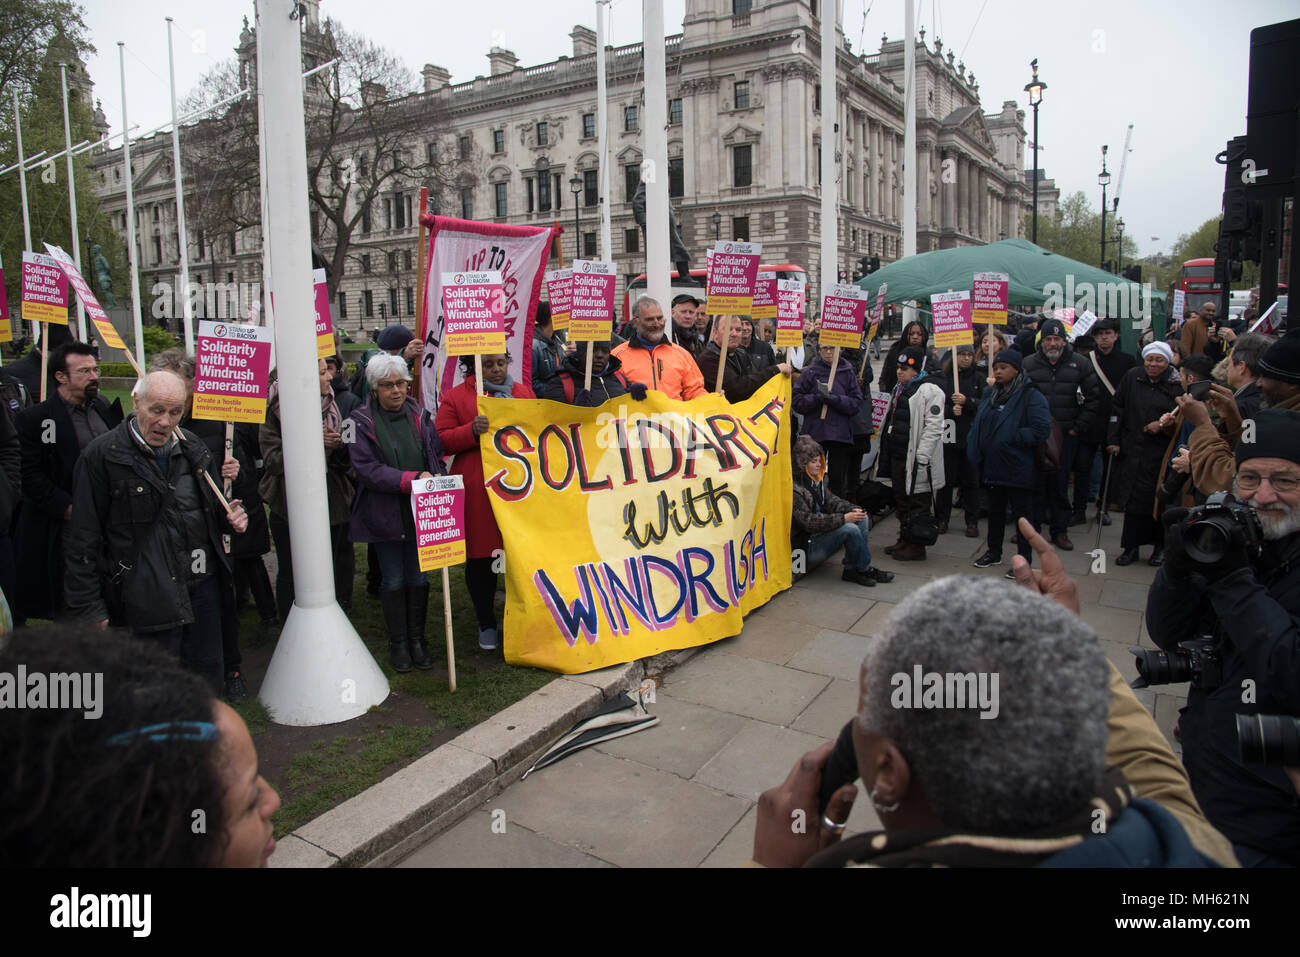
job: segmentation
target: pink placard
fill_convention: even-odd
[[[22,255],[21,290],[21,309],[23,320],[68,325],[68,280],[64,271],[53,257],[25,251]]]
[[[751,315],[755,320],[764,319],[775,319],[778,315],[777,292],[777,278],[775,272],[760,272],[757,277]]]
[[[853,349],[860,347],[865,323],[867,304],[863,291],[859,287],[848,285],[833,285],[824,297],[821,318],[820,344]]]
[[[710,267],[707,272],[707,298],[709,315],[751,315],[759,267],[761,243],[737,242],[719,242],[714,250]]]
[[[572,301],[572,268],[568,268],[547,272],[545,276],[549,306],[554,332],[569,328]]]
[[[313,278],[318,360],[335,354],[332,320],[330,313],[327,281],[324,269],[313,270]]]
[[[444,341],[448,353],[454,355],[497,354],[506,352],[506,334],[503,311],[504,295],[501,273],[497,272],[457,272],[442,274],[442,302],[444,317]]]
[[[616,271],[613,262],[574,260],[573,267],[569,336],[570,341],[606,341],[611,337],[615,295]]]
[[[931,301],[933,324],[933,342],[936,347],[952,346],[973,342],[973,333],[970,292],[964,290],[959,292],[951,292],[933,295]]]
[[[868,334],[868,343],[875,338],[879,331],[883,316],[885,300],[888,284],[883,282],[878,290],[876,300],[871,313],[870,327]]]
[[[878,434],[887,414],[891,398],[890,393],[873,391],[871,394],[873,434]]]
[[[464,562],[466,555],[465,511],[465,493],[462,475],[415,479],[411,485],[411,505],[415,522],[417,552],[421,571],[428,571]]]
[[[260,423],[265,421],[272,342],[272,330],[265,327],[200,320],[197,342],[193,406],[193,417],[197,419]]]
[[[803,328],[805,312],[805,283],[797,280],[777,280],[777,311],[775,346],[780,347],[792,347],[797,348],[803,345]]]
[[[984,272],[974,274],[972,292],[972,322],[1003,325],[1007,323],[1010,275],[1005,273]]]
[[[63,249],[46,243],[45,247],[52,258],[62,270],[82,304],[88,316],[99,333],[101,341],[109,347],[127,351],[127,347],[108,318],[73,261]],[[0,296],[4,295],[0,284]]]

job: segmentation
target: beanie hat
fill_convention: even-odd
[[[960,343],[955,348],[956,353],[974,353],[974,347],[972,343]]]
[[[1270,346],[1260,359],[1258,365],[1258,375],[1290,383],[1300,384],[1300,330],[1293,330]]]
[[[1278,458],[1300,464],[1300,412],[1274,408],[1258,410],[1253,416],[1255,442],[1238,441],[1234,456],[1239,467],[1244,460],[1258,458]]]
[[[924,370],[926,354],[924,348],[920,346],[909,346],[901,350],[897,360],[899,365],[912,368],[919,372]]]
[[[1172,363],[1173,359],[1173,350],[1167,343],[1160,341],[1155,341],[1144,347],[1141,351],[1141,358],[1144,359],[1153,353],[1158,354],[1164,358],[1167,362]]]
[[[1022,370],[1022,355],[1018,350],[1011,348],[1006,348],[997,353],[994,360],[994,364],[1003,363],[1010,365],[1019,371]]]
[[[1064,324],[1061,320],[1053,318],[1043,322],[1040,328],[1040,338],[1053,335],[1066,339],[1067,334]]]
[[[381,331],[376,341],[378,348],[385,351],[402,350],[414,338],[414,334],[406,326],[395,324],[387,327]]]

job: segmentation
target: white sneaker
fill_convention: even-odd
[[[495,628],[481,629],[479,633],[478,643],[481,650],[489,651],[498,649],[498,636],[496,627]]]

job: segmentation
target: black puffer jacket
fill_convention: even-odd
[[[1118,462],[1111,480],[1110,498],[1127,512],[1151,513],[1154,507],[1158,477],[1172,428],[1152,435],[1144,432],[1144,427],[1177,408],[1175,399],[1183,390],[1174,367],[1170,367],[1153,383],[1142,366],[1136,366],[1128,371],[1119,384],[1113,402],[1107,444],[1120,446]]]
[[[168,477],[164,478],[151,451],[132,432],[134,416],[90,443],[81,453],[75,473],[72,516],[65,528],[65,602],[70,613],[79,620],[95,622],[107,619],[140,632],[164,630],[194,622],[187,583],[199,573],[229,573],[229,564],[221,543],[221,534],[229,529],[223,510],[200,473],[206,471],[219,482],[212,455],[194,434],[183,430],[184,441],[170,449]],[[192,541],[203,537],[204,561],[199,566]]]
[[[1060,359],[1054,364],[1050,362],[1040,344],[1036,351],[1023,361],[1023,370],[1048,400],[1050,414],[1065,434],[1074,429],[1085,438],[1093,434],[1101,414],[1100,384],[1090,362],[1084,356],[1076,355],[1068,344],[1064,347]]]

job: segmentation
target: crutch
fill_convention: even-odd
[[[1106,466],[1101,498],[1098,504],[1098,508],[1094,518],[1094,523],[1096,527],[1096,540],[1094,549],[1100,549],[1102,529],[1101,516],[1106,510],[1109,504],[1108,499],[1108,489],[1115,458],[1114,454],[1107,453],[1108,458]]]

